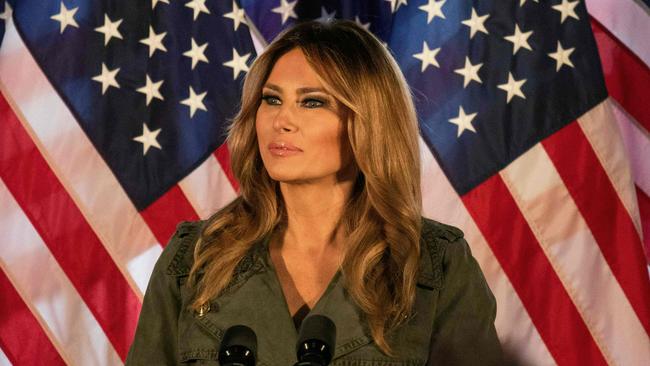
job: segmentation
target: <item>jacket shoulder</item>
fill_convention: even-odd
[[[183,276],[188,275],[193,264],[194,258],[194,250],[205,221],[186,221],[178,224],[175,232],[161,255],[161,259],[166,259],[166,268],[165,273],[172,276]]]
[[[463,237],[464,236],[463,232],[459,229],[453,226],[444,224],[434,220],[426,218],[422,218],[422,237],[429,243],[435,242],[441,240],[448,242],[453,242]]]
[[[463,232],[459,229],[453,226],[444,224],[434,220],[426,218],[422,218],[422,223],[420,244],[421,256],[420,275],[418,280],[418,284],[424,287],[432,289],[439,289],[442,287],[444,274],[443,269],[443,262],[444,256],[447,246],[458,241],[463,238]]]

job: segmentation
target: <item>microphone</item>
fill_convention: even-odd
[[[223,366],[255,366],[256,362],[257,340],[255,332],[249,327],[242,325],[235,325],[226,330],[221,343],[218,356],[219,363]]]
[[[322,315],[312,315],[304,319],[300,330],[296,349],[298,362],[293,366],[327,366],[333,358],[336,336],[336,326],[330,318]]]

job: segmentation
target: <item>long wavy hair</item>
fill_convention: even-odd
[[[301,23],[279,35],[255,61],[245,79],[240,110],[230,126],[227,141],[231,154],[231,167],[240,185],[240,196],[211,217],[206,223],[196,247],[189,282],[195,286],[195,297],[191,306],[196,309],[223,291],[227,286],[237,265],[252,247],[286,225],[286,210],[277,182],[270,178],[263,164],[258,147],[255,125],[256,113],[261,102],[262,88],[277,60],[292,49],[300,49],[324,86],[345,108],[347,136],[358,172],[354,191],[345,208],[340,220],[346,239],[341,271],[346,289],[364,314],[374,341],[385,354],[393,355],[385,333],[401,324],[410,314],[414,303],[420,252],[421,202],[417,119],[409,89],[397,64],[377,38],[354,22],[336,20],[328,22],[312,21]]]

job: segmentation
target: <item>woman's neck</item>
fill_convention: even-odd
[[[351,196],[353,181],[338,181],[329,183],[313,184],[304,183],[300,184],[280,183],[280,187],[287,212],[287,226],[281,239],[283,250],[289,250],[319,256],[335,247],[339,249],[343,239],[343,233],[340,227],[340,220],[347,202]]]

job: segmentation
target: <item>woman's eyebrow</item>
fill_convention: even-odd
[[[318,92],[330,95],[329,94],[324,88],[316,87],[304,87],[302,88],[298,88],[297,91],[298,94],[305,94],[314,92]]]
[[[266,88],[274,90],[280,92],[282,91],[282,88],[274,84],[268,83],[267,83],[262,87],[265,88]]]
[[[302,87],[297,89],[297,94],[305,94],[315,92],[320,92],[329,95],[331,94],[328,91],[323,88],[319,87]],[[267,83],[262,87],[267,88],[278,92],[282,92],[283,89],[279,86],[271,83]]]

